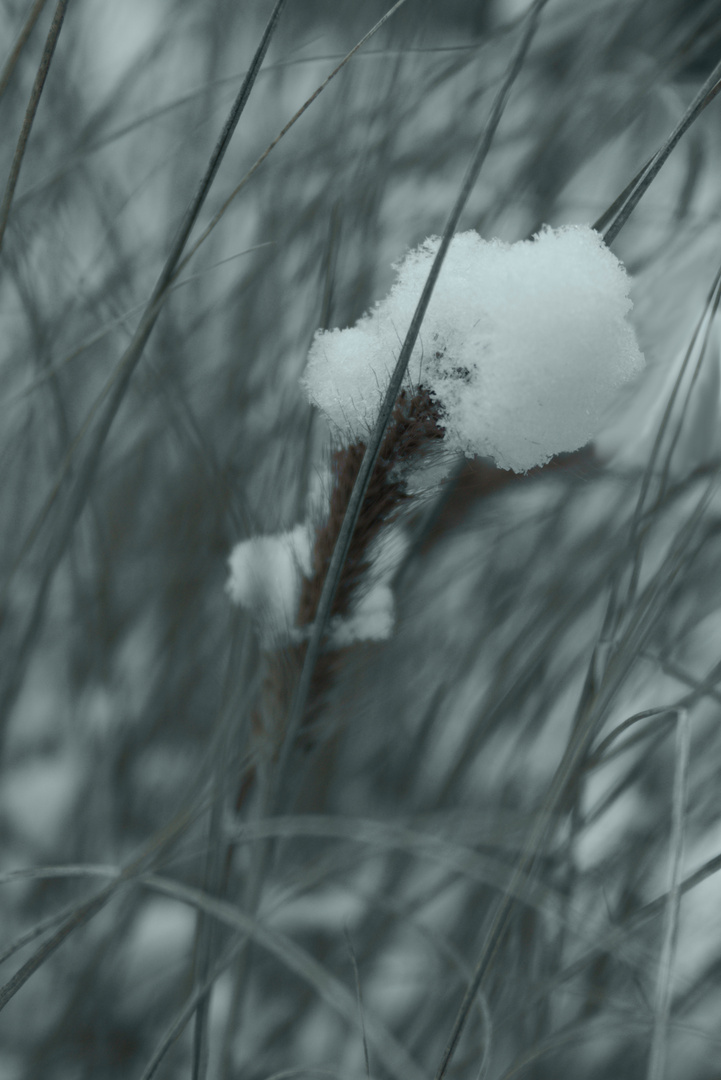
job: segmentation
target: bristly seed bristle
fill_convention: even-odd
[[[401,467],[423,456],[434,442],[441,441],[444,435],[439,409],[426,388],[418,386],[412,395],[406,389],[400,393],[367,489],[332,610],[332,615],[343,616],[348,614],[355,590],[369,567],[368,556],[369,547],[384,525],[393,520],[408,496]],[[335,451],[332,460],[333,484],[328,518],[317,532],[313,555],[313,574],[303,580],[297,622],[300,627],[309,625],[314,619],[327,571],[366,448],[365,442],[359,441]]]
[[[400,393],[368,486],[332,610],[332,616],[348,616],[356,590],[369,568],[369,548],[384,526],[392,521],[408,498],[403,467],[423,457],[444,435],[439,408],[426,388],[419,385],[412,394],[405,390]],[[358,441],[334,452],[332,460],[333,483],[327,520],[318,528],[313,551],[312,574],[302,579],[297,621],[298,628],[308,627],[315,617],[325,577],[366,449],[366,442]],[[283,656],[269,656],[263,691],[263,705],[255,717],[256,737],[269,741],[272,754],[282,742],[282,731],[268,730],[266,726],[273,718],[286,717],[308,643],[300,642],[283,651]],[[323,654],[315,669],[312,688],[301,735],[301,746],[308,750],[315,744],[317,723],[345,648],[329,647]]]

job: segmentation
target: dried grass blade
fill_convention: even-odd
[[[344,929],[344,934],[348,951],[350,957],[354,975],[360,1027],[361,1031],[366,1077],[370,1080],[371,1074],[369,1050],[365,1022],[365,1017],[362,993],[362,989],[356,954],[347,924]]]
[[[18,876],[60,876],[111,875],[113,880],[86,901],[74,908],[52,937],[45,941],[28,960],[0,989],[0,1011],[7,1004],[35,972],[64,942],[74,931],[89,922],[113,896],[117,889],[147,870],[156,856],[172,844],[177,837],[206,809],[205,803],[201,801],[181,811],[169,825],[145,844],[138,855],[122,870],[112,867],[51,867],[44,871],[31,869],[7,875],[8,880]]]
[[[686,809],[690,752],[690,724],[687,710],[679,710],[676,728],[676,744],[671,834],[668,873],[667,896],[664,921],[663,942],[656,987],[654,1027],[646,1080],[663,1080],[666,1065],[668,1030],[671,1007],[673,966],[677,940],[681,894],[681,867],[683,852],[684,817]]]
[[[678,124],[658,151],[642,169],[637,183],[632,182],[633,189],[615,218],[604,233],[604,240],[609,247],[616,238],[638,203],[650,186],[681,138],[701,113],[714,99],[721,90],[721,61],[715,67]],[[610,210],[599,219],[599,223],[605,221]]]
[[[357,1021],[357,1008],[356,995],[339,979],[314,957],[290,938],[229,903],[208,896],[199,890],[156,874],[148,874],[141,877],[142,882],[152,889],[203,910],[206,914],[251,939],[274,956],[289,970],[293,972],[311,987],[325,1003],[354,1027]],[[366,1028],[387,1071],[401,1080],[426,1080],[424,1072],[399,1040],[395,1037],[381,1020],[367,1013]]]
[[[33,955],[0,989],[0,1011],[9,1001],[42,964],[60,947],[71,933],[85,924],[103,908],[115,891],[118,882],[114,881],[88,901],[76,909],[60,927],[53,936],[40,946]]]
[[[30,134],[49,69],[65,16],[68,0],[59,0],[45,44],[41,60],[32,90],[13,158],[0,209],[0,250],[1,250],[16,186]]]
[[[200,1016],[203,1004],[207,1003],[209,992],[217,979],[232,963],[245,944],[245,938],[241,938],[228,948],[222,958],[206,971],[203,979],[196,987],[186,1003],[171,1023],[158,1044],[142,1075],[141,1080],[150,1080],[155,1074],[167,1052],[178,1038],[193,1015]],[[196,1064],[198,1060],[198,1049],[194,1048],[193,1068],[195,1076]],[[207,1056],[203,1055],[204,1066],[207,1067]]]
[[[241,643],[239,663],[234,650],[229,652],[225,692],[228,702],[222,718],[222,727],[216,750],[212,780],[213,788],[203,880],[203,890],[211,895],[223,895],[228,871],[229,848],[223,842],[223,817],[230,776],[229,763],[233,761],[232,744],[238,737],[237,709],[230,693],[234,672],[239,669],[241,686],[249,676],[250,644],[247,626]],[[218,974],[228,966],[244,945],[243,939],[226,947],[224,958],[220,964],[213,962],[218,945],[217,928],[202,911],[198,911],[194,965],[194,991],[191,998],[195,1003],[193,1009],[183,1008],[183,1024],[195,1013],[192,1059],[192,1080],[203,1080],[207,1074],[209,1051],[209,1027],[210,991]],[[248,711],[241,710],[241,724]]]
[[[279,142],[296,123],[334,78],[351,59],[382,27],[407,0],[398,0],[347,54],[286,124],[229,195],[210,223],[178,266],[176,274],[180,273],[217,225],[231,204]]]
[[[672,549],[658,574],[645,590],[639,609],[624,636],[625,648],[619,648],[611,659],[596,697],[585,702],[581,713],[574,724],[573,734],[551,784],[549,793],[529,837],[523,854],[517,864],[511,884],[499,903],[486,938],[470,985],[464,998],[436,1079],[442,1080],[456,1047],[476,994],[482,988],[500,945],[516,903],[517,881],[532,873],[534,864],[543,845],[554,814],[572,778],[583,761],[599,720],[603,716],[628,675],[651,628],[659,604],[667,593],[680,569],[681,558],[705,512],[719,481],[715,477],[707,487],[689,519],[680,530]]]
[[[22,51],[46,3],[46,0],[36,0],[22,28],[14,47],[9,56],[0,74],[0,98],[5,91],[14,71]]]

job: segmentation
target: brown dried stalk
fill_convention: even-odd
[[[408,498],[405,476],[407,464],[423,456],[444,434],[438,405],[424,387],[420,385],[411,396],[407,390],[401,391],[382,443],[380,453],[371,477],[331,613],[340,616],[348,614],[356,590],[369,567],[368,548],[384,526],[396,517],[402,505]],[[313,557],[313,575],[303,581],[297,621],[300,627],[310,625],[315,616],[324,580],[366,447],[365,442],[360,441],[334,452],[332,461],[333,481],[328,518],[317,532]]]
[[[383,528],[393,521],[409,498],[406,479],[409,465],[423,457],[444,435],[439,407],[425,388],[420,385],[412,393],[404,389],[399,395],[363,504],[332,610],[334,616],[343,617],[349,614],[358,590],[370,566],[369,549]],[[318,527],[313,552],[312,575],[303,578],[296,623],[299,628],[306,628],[314,621],[325,577],[366,447],[362,440],[335,451],[332,458],[332,485],[327,519]],[[282,743],[285,722],[307,649],[306,641],[265,654],[264,661],[266,670],[260,704],[252,718],[257,749],[275,759]],[[317,663],[302,730],[302,744],[307,750],[316,743],[319,718],[347,648],[329,646]]]

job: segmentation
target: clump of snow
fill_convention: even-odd
[[[627,317],[632,306],[626,270],[589,226],[567,226],[556,230],[546,227],[531,240],[510,244],[495,240],[485,241],[474,231],[456,235],[451,243],[407,371],[409,383],[427,388],[439,403],[447,450],[492,457],[500,467],[522,472],[545,462],[557,453],[578,449],[592,438],[620,387],[640,373],[644,362]],[[309,397],[348,443],[365,437],[377,418],[378,409],[440,241],[430,238],[394,266],[398,276],[391,292],[351,328],[317,332],[312,345],[303,382]]]
[[[310,574],[312,557],[312,535],[307,525],[302,524],[289,531],[275,535],[254,537],[236,545],[229,558],[230,574],[226,588],[232,600],[258,617],[265,633],[286,634],[293,625],[299,600],[301,576]]]
[[[313,530],[307,523],[296,526],[292,531],[252,538],[236,545],[229,559],[230,575],[225,587],[231,599],[255,616],[266,644],[282,639],[300,641],[307,637],[311,628],[295,626],[302,577],[311,575],[312,566]],[[371,569],[369,586],[360,596],[347,616],[333,619],[330,631],[332,647],[342,648],[358,641],[376,641],[390,638],[394,624],[394,602],[390,582],[409,544],[409,538],[403,529],[396,527],[385,531],[375,542],[370,552]]]
[[[370,566],[367,578],[346,617],[337,617],[332,620],[330,631],[330,640],[333,647],[342,648],[361,641],[382,641],[391,637],[395,626],[395,602],[392,587],[394,577],[410,545],[411,539],[408,531],[396,522],[382,530],[373,542],[368,552]]]
[[[378,641],[387,639],[392,635],[395,619],[395,608],[392,590],[387,584],[381,582],[373,585],[355,606],[353,611],[347,618],[335,620],[332,627],[331,640],[334,647],[341,648],[359,641]]]

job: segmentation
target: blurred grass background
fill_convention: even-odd
[[[385,645],[357,647],[338,675],[321,745],[296,760],[282,816],[269,823],[232,810],[252,750],[248,727],[259,664],[252,631],[224,594],[228,554],[235,541],[299,522],[326,442],[297,385],[315,329],[352,323],[391,285],[393,260],[442,227],[517,40],[523,3],[409,0],[334,80],[246,184],[176,280],[102,447],[86,499],[71,513],[103,403],[270,14],[271,4],[158,0],[111,5],[79,0],[70,2],[24,157],[0,257],[1,649],[0,852],[3,978],[10,980],[81,903],[149,843],[148,879],[132,879],[42,962],[0,1015],[0,1080],[142,1077],[198,982],[219,962],[206,1023],[181,1025],[158,1064],[158,1077],[203,1076],[229,1076],[433,1077],[488,926],[579,716],[593,713],[595,742],[569,782],[449,1072],[450,1077],[719,1078],[721,993],[719,654],[721,647],[718,497],[694,511],[718,471],[718,343],[713,330],[664,480],[660,463],[634,534],[630,530],[668,380],[702,313],[719,259],[719,105],[711,105],[680,144],[613,247],[634,277],[635,322],[650,370],[600,438],[596,455],[506,486],[484,466],[470,466],[398,585],[398,633]],[[461,227],[519,240],[543,224],[595,221],[659,145],[721,56],[721,20],[715,3],[551,0]],[[193,237],[199,236],[283,125],[387,7],[341,1],[288,3]],[[4,67],[0,176],[8,176],[54,6],[7,0],[0,11]],[[252,847],[265,834],[280,838],[260,902],[258,940],[240,962],[232,957]],[[235,857],[223,880],[225,851],[237,839]],[[607,744],[620,723],[644,716]],[[169,840],[157,836],[186,812]]]

